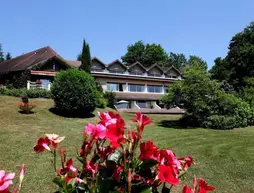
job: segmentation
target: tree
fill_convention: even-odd
[[[129,65],[127,64],[132,64],[138,61],[139,62],[143,63],[143,55],[145,51],[146,46],[143,41],[139,41],[134,44],[132,44],[127,47],[127,51],[125,55],[121,57],[122,61],[126,64]]]
[[[181,81],[174,83],[169,89],[168,94],[163,96],[162,101],[167,107],[171,107],[173,105],[182,106],[186,111],[185,117],[180,122],[189,124],[188,126],[208,127],[218,129],[231,129],[235,127],[244,127],[253,123],[253,112],[251,109],[249,104],[243,101],[232,94],[227,93],[220,89],[220,84],[216,81],[211,79],[209,75],[202,66],[197,66],[187,66],[184,72],[185,78]]]
[[[188,60],[186,64],[188,66],[196,66],[201,68],[205,70],[207,70],[207,65],[206,61],[205,61],[201,58],[197,56],[193,55],[191,55]]]
[[[123,62],[127,65],[133,64],[133,63],[138,61],[139,62],[145,66],[148,67],[153,64],[158,63],[158,64],[163,63],[165,63],[167,60],[167,54],[160,44],[144,44],[144,42],[143,41],[139,41],[134,44],[130,45],[127,47],[127,51],[125,55],[121,57]]]
[[[238,33],[234,36],[232,38],[229,45],[229,50],[227,56],[223,59],[216,59],[215,64],[211,71],[212,75],[215,79],[222,80],[228,80],[229,83],[234,86],[237,91],[241,91],[241,87],[245,86],[245,80],[244,82],[245,77],[253,77],[254,75],[254,21],[250,25],[245,28],[242,32]]]
[[[91,64],[91,59],[90,50],[89,43],[88,45],[84,39],[83,42],[83,46],[81,55],[80,59],[81,63],[81,66],[78,68],[87,72],[90,72]]]
[[[4,60],[4,53],[2,49],[2,44],[0,44],[0,63],[4,62],[5,58]]]
[[[209,72],[211,73],[211,78],[214,79],[221,81],[226,80],[224,81],[228,81],[231,73],[231,69],[229,68],[229,64],[226,59],[222,59],[221,57],[217,57],[214,61],[215,65],[213,66]]]
[[[5,60],[9,60],[12,59],[11,53],[9,52],[8,51],[5,57]]]
[[[180,53],[182,54],[178,54],[176,53],[170,52],[168,56],[169,65],[170,64],[175,66],[175,67],[180,69],[184,67],[184,66],[187,62],[187,60],[184,54]]]

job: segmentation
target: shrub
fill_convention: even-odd
[[[235,127],[236,127],[237,120],[239,120],[240,119],[234,116],[224,116],[214,115],[209,117],[208,116],[208,120],[204,122],[204,126],[205,126],[209,128],[216,129],[226,130],[227,129],[231,129]]]
[[[107,91],[104,93],[104,97],[107,101],[107,106],[113,109],[115,109],[115,106],[116,102],[117,102],[115,93],[111,91]]]
[[[97,99],[96,107],[99,108],[105,108],[107,105],[107,100],[103,97],[103,93],[101,93],[101,92],[97,90],[96,95],[98,96],[96,97]]]
[[[0,95],[5,95],[5,94],[7,90],[8,89],[4,86],[0,85]]]
[[[187,69],[185,73],[185,79],[181,81],[174,83],[174,85],[170,87],[167,95],[163,96],[162,100],[168,108],[173,105],[177,105],[178,106],[183,105],[186,111],[186,116],[180,121],[186,121],[186,119],[188,124],[192,124],[188,126],[197,126],[214,128],[219,129],[231,129],[235,127],[245,127],[249,125],[253,124],[253,111],[250,107],[250,105],[234,95],[221,90],[218,83],[210,79],[209,74],[206,72],[197,68],[192,67]],[[220,127],[219,123],[220,120],[222,122]]]
[[[97,90],[94,78],[89,74],[84,71],[79,70],[75,69],[76,70],[70,69],[72,70],[63,71],[57,74],[53,83],[51,92],[52,94],[52,98],[54,99],[56,108],[62,112],[67,113],[78,114],[76,115],[85,114],[90,114],[95,108],[98,101]]]
[[[4,93],[4,95],[17,97],[21,97],[26,96],[30,98],[51,98],[51,94],[50,91],[42,89],[32,89],[28,90],[24,88],[20,89],[6,89]]]

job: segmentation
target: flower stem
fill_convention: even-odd
[[[54,161],[54,167],[55,173],[57,171],[56,166],[56,151],[55,148],[53,153],[54,159],[53,163]]]

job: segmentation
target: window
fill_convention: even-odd
[[[155,74],[149,73],[148,76],[153,77],[161,77],[163,75],[159,74]]]
[[[111,69],[110,73],[117,74],[124,74],[124,72],[122,71],[113,70],[113,72]]]
[[[131,71],[130,74],[133,75],[143,75],[143,73],[141,72],[135,71]]]
[[[91,69],[91,72],[104,72],[104,70],[102,69]]]
[[[143,85],[137,85],[131,84],[129,85],[128,86],[128,91],[131,92],[144,92],[145,88],[145,86]]]
[[[170,78],[176,79],[177,77],[178,76],[168,75],[165,77]]]
[[[123,87],[122,84],[114,83],[107,83],[107,90],[116,91],[123,91]]]
[[[149,86],[148,84],[148,92],[153,93],[162,93],[163,89],[163,87],[161,86]]]
[[[146,101],[137,101],[136,104],[141,108],[151,108],[151,103]]]
[[[168,93],[168,86],[165,86],[164,89],[164,93]]]

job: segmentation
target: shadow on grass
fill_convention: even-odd
[[[53,107],[49,109],[50,112],[56,115],[67,118],[91,118],[95,117],[95,115],[91,113],[82,112],[80,113],[70,113],[61,111],[54,107]]]
[[[157,125],[161,127],[175,129],[194,129],[197,127],[193,127],[186,124],[183,121],[179,120],[163,120],[157,123]]]
[[[21,113],[19,114],[23,114],[30,115],[28,114],[33,114],[36,113],[32,111],[28,112],[26,112],[21,110],[17,112]]]

